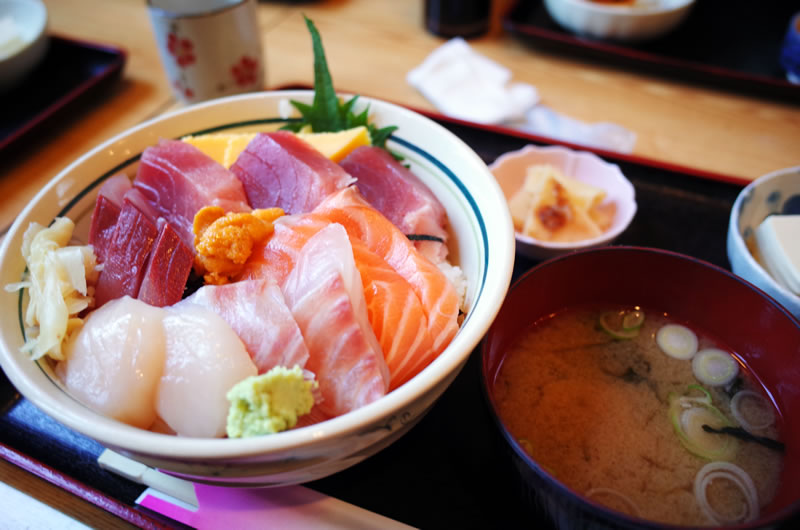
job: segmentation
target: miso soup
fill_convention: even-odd
[[[761,387],[730,350],[707,334],[654,309],[581,306],[556,313],[532,325],[506,354],[493,386],[499,415],[520,446],[545,470],[570,489],[598,504],[635,517],[676,525],[722,525],[755,519],[762,508],[772,500],[778,488],[783,453],[778,426],[779,415]]]

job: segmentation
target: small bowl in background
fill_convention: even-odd
[[[516,248],[518,252],[530,258],[539,260],[546,259],[574,250],[608,244],[621,234],[629,225],[637,210],[634,187],[625,177],[617,165],[606,162],[592,153],[585,151],[574,151],[565,147],[557,146],[540,147],[533,145],[528,145],[519,150],[503,154],[490,165],[490,170],[500,185],[507,201],[523,186],[528,166],[539,164],[549,164],[560,170],[563,174],[606,190],[606,201],[615,202],[616,211],[611,227],[598,237],[576,242],[551,242],[538,240],[516,232]]]
[[[623,41],[643,41],[660,37],[675,29],[690,13],[695,0],[632,0],[628,2],[616,3],[595,2],[590,0],[544,0],[548,12],[558,24],[577,35],[600,39]]]
[[[740,193],[731,210],[727,238],[727,252],[732,271],[766,292],[780,303],[796,317],[800,319],[800,297],[776,281],[755,258],[748,247],[748,242],[753,236],[756,229],[769,214],[800,214],[800,166],[775,171],[760,177],[749,184]]]
[[[0,91],[5,91],[24,79],[26,75],[34,69],[44,57],[47,50],[48,40],[46,31],[48,18],[46,6],[38,0],[0,0],[0,68]]]
[[[530,511],[544,514],[559,528],[637,529],[642,528],[665,529],[674,526],[637,519],[603,507],[564,485],[526,452],[501,419],[498,401],[500,394],[495,382],[506,355],[518,338],[536,321],[559,311],[584,304],[606,304],[614,306],[640,306],[665,312],[722,341],[740,356],[742,363],[767,390],[783,418],[781,437],[786,446],[779,491],[757,519],[734,528],[790,528],[800,515],[800,483],[793,478],[800,472],[800,423],[792,421],[800,412],[800,323],[772,299],[746,281],[719,267],[689,256],[659,249],[615,246],[576,252],[549,260],[533,268],[513,284],[482,345],[482,385],[488,405],[509,458],[512,480],[517,480]]]

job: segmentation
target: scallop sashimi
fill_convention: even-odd
[[[361,277],[369,321],[381,347],[391,375],[390,390],[399,386],[415,375],[436,356],[427,330],[427,317],[420,301],[408,282],[397,273],[393,268],[358,239],[349,238],[355,263]],[[315,213],[284,217],[275,223],[275,231],[266,244],[248,263],[248,274],[254,276],[269,275],[281,282],[296,263],[299,252],[308,239],[332,223],[326,218]]]
[[[156,418],[156,392],[163,372],[165,356],[165,338],[162,323],[163,311],[128,296],[110,302],[90,313],[79,331],[72,336],[65,349],[65,360],[57,365],[56,371],[72,395],[91,408],[105,415],[134,426],[146,429],[152,425]]]
[[[428,187],[412,172],[393,157],[387,150],[374,146],[362,146],[355,149],[340,162],[341,167],[355,178],[358,190],[367,201],[391,221],[406,235],[433,236],[439,240],[415,240],[415,247],[435,264],[446,260],[448,253],[447,215],[443,206]]]
[[[308,359],[309,352],[296,321],[286,303],[280,287],[271,280],[246,280],[218,286],[210,285],[203,286],[190,296],[178,303],[176,307],[192,304],[208,307],[228,323],[242,341],[256,366],[259,373],[263,373],[276,366],[292,367],[296,365],[304,368]]]
[[[282,286],[285,298],[302,332],[310,353],[306,368],[316,374],[322,398],[319,407],[323,413],[332,416],[343,414],[376,400],[386,393],[389,383],[389,373],[380,346],[368,321],[362,283],[354,262],[348,237],[342,226],[331,224],[310,238],[300,251],[297,261]]]
[[[210,157],[192,145],[178,140],[163,140],[158,145],[149,147],[144,150],[133,186],[139,190],[160,216],[170,222],[186,243],[193,246],[192,224],[195,213],[205,206],[220,206],[226,211],[240,212],[251,210],[242,184],[236,176]]]
[[[277,131],[268,133],[259,133],[245,148],[230,169],[242,182],[252,208],[263,208],[278,207],[290,214],[309,212],[322,201],[325,196],[352,183],[354,179],[337,164],[327,158],[309,144],[288,131]]]
[[[156,409],[160,418],[179,435],[194,437],[222,437],[225,433],[229,404],[225,395],[236,383],[257,374],[257,369],[238,336],[224,320],[209,309],[196,305],[188,304],[179,308],[164,309],[163,327],[166,344],[166,356],[163,374],[159,383],[156,402]]]
[[[458,320],[460,301],[459,296],[454,287],[440,269],[416,250],[412,242],[389,221],[386,217],[369,205],[355,187],[347,187],[329,196],[314,210],[332,221],[343,225],[351,238],[357,238],[364,242],[368,248],[386,261],[401,276],[411,285],[421,302],[428,320],[428,329],[436,356],[443,351],[458,331]]]

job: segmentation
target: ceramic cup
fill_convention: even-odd
[[[254,0],[148,0],[148,8],[156,40],[164,69],[176,96],[185,103],[193,103],[227,95],[259,90],[263,88],[264,72],[263,55]]]

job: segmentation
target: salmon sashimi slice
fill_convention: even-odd
[[[310,238],[297,255],[297,261],[282,286],[283,294],[301,330],[310,354],[306,368],[315,374],[319,383],[322,400],[319,406],[322,413],[331,416],[338,416],[372,402],[385,395],[389,384],[389,371],[376,337],[369,324],[361,280],[355,265],[349,240],[343,227],[331,224]]]
[[[242,281],[223,285],[205,285],[188,297],[178,303],[175,307],[191,304],[199,305],[210,309],[228,323],[242,341],[256,366],[259,374],[264,373],[277,366],[291,368],[297,366],[304,368],[310,355],[297,323],[287,305],[280,287],[272,281],[262,279]]]
[[[162,217],[171,224],[185,242],[194,250],[194,236],[192,230],[192,225],[195,214],[204,206],[220,206],[227,212],[251,211],[242,184],[236,176],[194,146],[178,140],[163,140],[157,145],[146,148],[142,154],[138,171],[133,183],[134,189],[139,190],[156,212],[157,216]]]
[[[444,350],[458,331],[458,320],[460,300],[456,290],[440,269],[416,250],[412,242],[384,216],[374,208],[363,198],[355,187],[347,187],[329,196],[314,211],[345,227],[351,238],[359,239],[372,251],[382,258],[402,277],[409,283],[421,302],[428,320],[427,324],[435,355]]]
[[[309,212],[322,201],[325,196],[352,183],[354,179],[337,164],[327,158],[309,144],[288,131],[277,131],[266,133],[261,133],[249,142],[230,169],[242,183],[248,199],[253,208],[280,207],[288,214]]]
[[[403,234],[418,236],[431,236],[439,240],[415,240],[415,247],[435,264],[446,260],[448,253],[448,221],[446,212],[443,206],[433,193],[416,175],[398,161],[385,149],[374,146],[361,146],[352,151],[340,163],[343,169],[356,179],[356,185],[362,195],[368,202],[390,220]]]
[[[419,299],[409,283],[403,278],[384,260],[366,247],[362,241],[348,236],[351,244],[354,260],[362,281],[369,322],[378,340],[390,373],[390,391],[400,386],[424,368],[436,356],[428,332],[427,317]],[[282,217],[274,226],[275,230],[270,240],[248,263],[248,273],[254,277],[267,276],[281,282],[294,266],[300,249],[315,234],[332,223],[324,216],[313,214]]]

